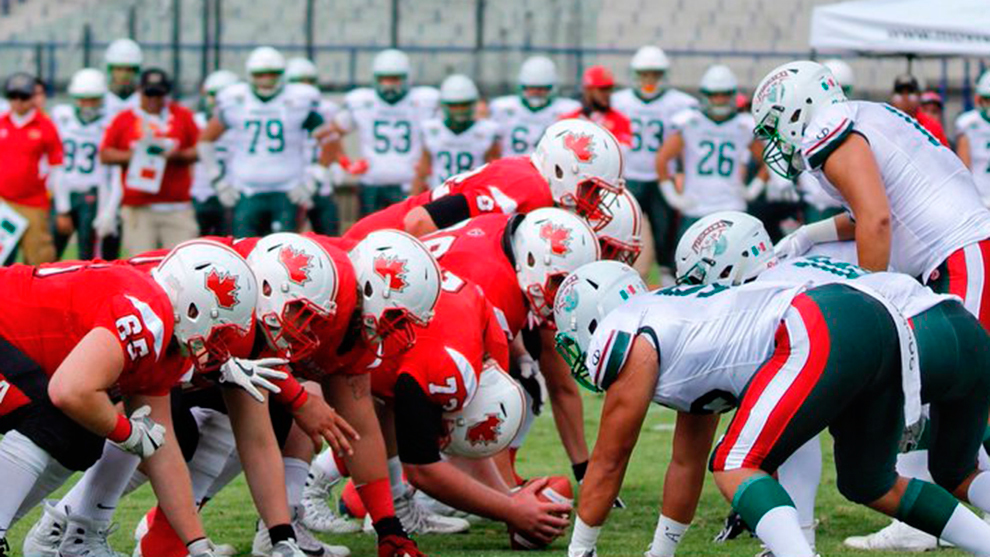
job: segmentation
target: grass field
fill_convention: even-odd
[[[663,477],[669,457],[674,413],[655,406],[647,418],[622,491],[629,509],[613,512],[599,542],[599,556],[641,556],[652,538]],[[842,500],[835,489],[830,449],[826,448],[825,476],[818,506],[818,550],[823,555],[868,555],[842,547],[841,542],[847,536],[872,531],[887,524],[887,519],[864,508],[854,506]],[[215,541],[234,544],[245,555],[249,554],[256,516],[246,485],[241,477],[205,508],[204,517],[208,532]],[[681,544],[679,555],[734,555],[751,557],[760,551],[758,541],[750,539],[737,540],[724,545],[714,545],[710,541],[720,528],[728,507],[708,477],[697,519]],[[469,534],[452,536],[426,536],[419,538],[420,547],[429,555],[474,557],[511,555],[504,526],[489,522],[474,524]],[[553,421],[548,411],[539,418],[531,436],[519,459],[520,473],[526,476],[570,473],[566,457],[553,428]],[[116,550],[130,552],[133,546],[131,533],[140,515],[154,502],[151,490],[146,486],[122,502],[117,518],[121,528],[110,537]],[[356,556],[375,556],[374,538],[368,535],[325,537],[327,541],[348,545]],[[12,529],[10,540],[15,555],[19,555],[23,537],[39,515],[37,510]],[[590,441],[596,435],[601,398],[588,395],[586,421]],[[547,552],[557,555],[565,555],[567,540],[559,539]],[[963,554],[956,551],[940,550],[945,557]]]

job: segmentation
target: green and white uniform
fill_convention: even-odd
[[[313,198],[313,206],[307,213],[314,232],[321,235],[336,236],[339,232],[339,216],[338,209],[334,195],[334,184],[332,180],[322,183]],[[321,98],[319,106],[319,112],[323,119],[328,122],[333,121],[340,110],[340,105],[326,98]],[[319,163],[320,146],[314,138],[307,139],[311,145],[311,164]],[[336,162],[330,164],[332,169]]]
[[[423,122],[423,146],[430,152],[432,173],[429,180],[429,189],[434,189],[452,176],[475,169],[485,164],[485,155],[498,139],[499,127],[492,120],[483,119],[473,122],[470,127],[458,133],[451,130],[444,122],[443,118],[435,118]]]
[[[385,102],[372,88],[357,88],[346,95],[343,108],[335,118],[336,125],[346,132],[357,130],[362,157],[368,162],[368,171],[360,176],[362,215],[369,214],[401,200],[408,191],[415,176],[415,169],[422,152],[422,126],[424,121],[433,117],[437,112],[439,93],[434,87],[414,87],[394,103]]]
[[[232,233],[230,219],[227,210],[222,206],[217,197],[214,182],[208,174],[202,163],[198,163],[194,166],[193,181],[190,192],[201,236],[227,236]],[[225,133],[214,143],[219,173],[216,180],[225,179],[228,167],[229,150],[228,145],[230,135]],[[210,116],[204,112],[198,112],[193,116],[197,126],[202,130],[207,124]]]
[[[272,98],[265,99],[258,97],[248,83],[237,83],[222,90],[217,97],[217,115],[227,130],[229,154],[228,179],[242,193],[234,212],[234,235],[241,237],[263,235],[271,231],[296,231],[298,208],[288,200],[286,193],[300,184],[305,178],[305,171],[311,152],[307,143],[310,133],[324,123],[318,111],[320,98],[318,90],[309,85],[296,83],[285,84]]]
[[[535,110],[529,107],[519,94],[495,98],[489,105],[491,119],[500,127],[501,151],[503,157],[531,154],[547,128],[560,119],[562,115],[573,112],[580,108],[580,103],[573,99],[553,97],[547,105]]]
[[[123,98],[109,90],[105,95],[103,101],[104,111],[107,116],[108,121],[112,121],[115,116],[121,112],[128,109],[135,109],[139,107],[140,94],[136,91],[127,97]]]
[[[990,120],[984,111],[978,109],[965,112],[958,117],[955,123],[956,136],[966,136],[969,142],[969,151],[971,163],[971,171],[979,193],[985,204],[990,202]]]
[[[110,168],[101,164],[98,153],[99,147],[110,120],[105,114],[90,122],[80,120],[76,107],[69,105],[57,105],[52,111],[51,115],[63,144],[64,158],[59,184],[60,192],[55,192],[57,211],[68,209],[77,233],[79,248],[78,259],[91,259],[95,257],[95,245],[96,239],[92,224],[102,198],[106,200],[110,185]],[[60,254],[69,238],[58,238],[59,248]],[[60,208],[67,200],[69,206]],[[103,258],[113,254],[102,253]]]

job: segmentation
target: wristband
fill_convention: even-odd
[[[596,527],[589,526],[582,520],[580,516],[576,516],[575,523],[569,547],[569,553],[579,552],[581,554],[595,549],[601,528],[600,526]]]
[[[837,227],[834,218],[830,218],[824,220],[805,225],[803,227],[808,238],[813,244],[817,244],[831,242],[835,242],[839,240]]]
[[[651,546],[648,553],[653,557],[673,557],[675,553],[676,549],[688,528],[690,524],[682,524],[661,514],[658,521]]]
[[[117,422],[115,426],[107,435],[107,439],[116,443],[121,443],[127,440],[130,436],[132,432],[132,425],[130,421],[126,416],[118,414],[117,417]]]

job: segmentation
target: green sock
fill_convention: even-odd
[[[895,518],[907,524],[937,537],[941,537],[942,532],[959,503],[952,495],[942,488],[934,484],[915,479],[911,479],[898,507]]]
[[[768,512],[776,507],[785,506],[795,507],[793,501],[780,484],[769,476],[761,474],[749,478],[740,485],[733,498],[732,505],[751,530],[755,530],[761,518]]]

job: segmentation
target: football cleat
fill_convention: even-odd
[[[742,534],[750,531],[748,527],[737,512],[732,509],[726,518],[722,530],[712,539],[716,543],[723,543],[735,539]]]
[[[443,516],[429,512],[415,500],[415,489],[410,486],[401,496],[395,499],[394,504],[396,516],[400,521],[405,531],[409,534],[453,534],[467,531],[470,527],[470,522],[461,518]]]
[[[312,466],[303,492],[302,505],[303,509],[302,522],[309,529],[320,532],[339,534],[355,533],[361,530],[361,525],[334,512],[331,502],[335,500],[332,493],[333,487],[341,480],[331,481],[316,467]]]
[[[325,544],[313,536],[309,529],[304,526],[301,519],[303,512],[301,508],[297,507],[293,509],[293,515],[291,523],[296,536],[292,544],[302,555],[312,557],[346,557],[350,556],[350,550],[344,546],[336,546]],[[263,522],[259,519],[258,526],[252,546],[252,554],[256,557],[279,557],[290,554],[277,553],[283,542],[272,546],[268,531]]]
[[[911,552],[922,552],[937,549],[939,544],[936,537],[912,527],[895,519],[891,524],[876,532],[865,536],[854,536],[846,538],[843,543],[847,547],[863,550]]]
[[[53,501],[45,501],[41,517],[32,527],[25,538],[22,548],[24,557],[57,557],[59,546],[64,536],[67,523],[67,516],[57,509],[57,504]]]
[[[58,548],[58,557],[126,557],[126,555],[114,551],[109,544],[108,538],[116,529],[116,525],[103,524],[78,516],[69,516],[64,536]]]

